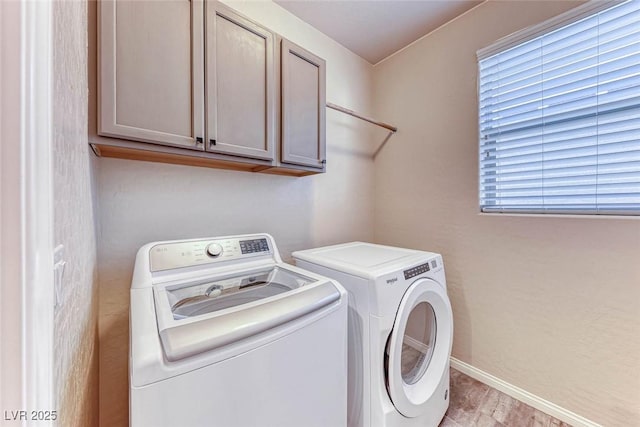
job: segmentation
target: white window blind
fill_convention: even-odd
[[[480,202],[482,212],[618,214],[640,215],[640,0],[618,4],[519,43],[488,55],[479,53]]]

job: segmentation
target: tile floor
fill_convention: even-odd
[[[440,427],[572,427],[567,424],[558,420],[484,384],[454,369],[451,369],[450,398],[450,406]]]

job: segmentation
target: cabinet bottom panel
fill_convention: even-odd
[[[101,157],[106,157],[142,161],[176,164],[191,166],[243,171],[248,172],[256,172],[297,177],[311,175],[324,172],[323,170],[316,171],[293,169],[274,166],[270,164],[256,164],[256,162],[250,163],[243,159],[226,159],[207,157],[210,154],[199,152],[189,152],[189,154],[185,154],[170,152],[171,148],[164,148],[168,151],[160,151],[145,149],[147,147],[138,147],[136,143],[126,143],[134,146],[127,146],[96,143],[90,143],[95,154]]]

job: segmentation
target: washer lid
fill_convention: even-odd
[[[369,279],[373,279],[389,272],[400,270],[420,259],[436,257],[437,254],[421,251],[374,244],[361,242],[350,243],[294,252],[293,258],[324,266],[350,274]]]
[[[223,346],[260,333],[320,309],[340,299],[340,290],[329,281],[320,281],[281,267],[274,267],[267,269],[247,271],[212,279],[154,287],[154,295],[158,328],[166,358],[174,361]]]

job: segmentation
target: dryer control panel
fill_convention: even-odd
[[[257,235],[238,238],[170,242],[157,244],[150,249],[150,270],[154,272],[198,265],[243,259],[258,256],[271,255],[273,250],[269,238],[263,235]]]
[[[438,263],[437,259],[433,259],[429,261],[406,270],[403,271],[405,280],[418,276],[422,274],[438,268]]]
[[[404,271],[404,276],[405,280],[407,280],[414,277],[419,275],[430,271],[430,268],[429,263],[425,263],[423,264],[422,264]]]

